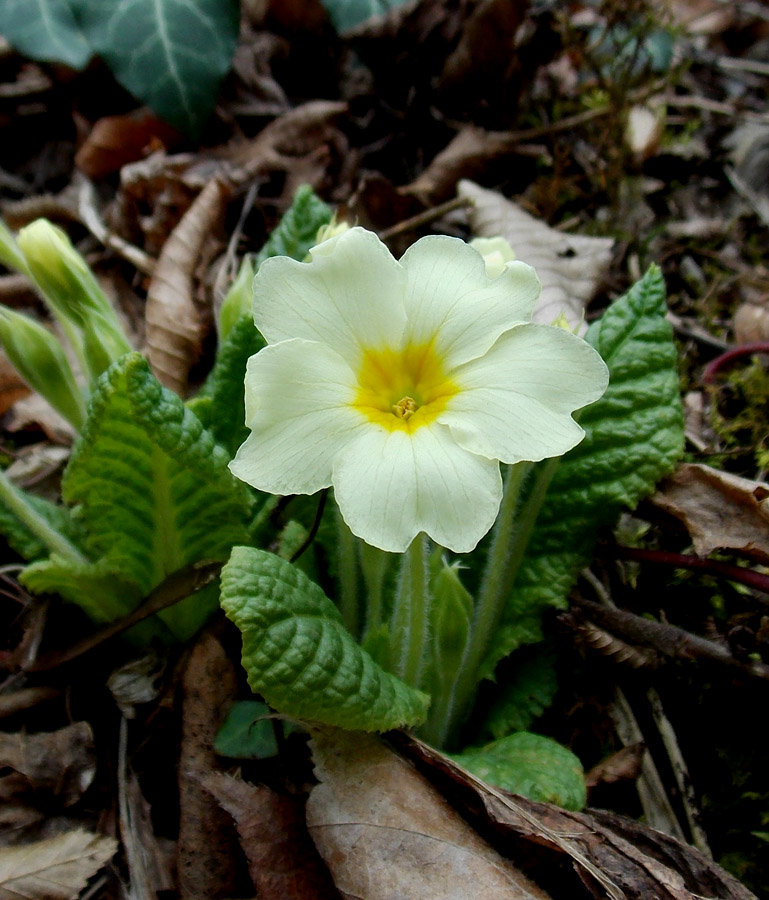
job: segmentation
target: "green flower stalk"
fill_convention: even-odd
[[[72,245],[67,235],[45,219],[38,219],[20,231],[17,238],[18,247],[23,255],[28,273],[64,329],[91,380],[95,379],[114,361],[132,349],[110,304],[85,261]]]
[[[79,432],[82,428],[86,416],[85,403],[62,347],[56,337],[44,327],[29,317],[0,305],[0,343],[13,366],[29,386],[40,394]]]

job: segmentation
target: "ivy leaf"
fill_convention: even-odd
[[[0,6],[0,32],[18,52],[32,59],[50,62],[60,62],[78,70],[83,69],[92,55],[92,49],[82,33],[69,0],[5,0]]]
[[[473,749],[450,757],[487,783],[536,801],[554,803],[567,809],[580,811],[586,804],[586,788],[582,766],[578,758],[568,749],[549,738],[531,733],[519,732],[500,739],[477,749]]]
[[[581,413],[579,421],[587,437],[563,458],[553,478],[505,612],[505,617],[485,662],[487,676],[498,661],[521,645],[542,640],[541,614],[548,605],[563,608],[580,569],[590,561],[598,527],[613,524],[623,507],[634,508],[674,466],[683,453],[684,436],[676,352],[670,324],[666,321],[665,284],[659,268],[653,265],[641,280],[609,307],[601,319],[590,328],[585,338],[599,351],[610,370],[610,384],[604,396]]]
[[[327,11],[336,30],[342,32],[355,26],[373,16],[383,15],[396,8],[405,4],[408,0],[322,0],[323,4]]]
[[[44,578],[63,578],[69,567],[72,590],[65,596],[80,602],[92,616],[95,611],[85,599],[76,599],[77,585],[103,581],[112,573],[134,588],[127,593],[132,605],[177,570],[199,560],[226,560],[233,544],[243,541],[250,502],[249,490],[228,471],[229,457],[177,395],[159,385],[141,354],[131,353],[118,360],[98,380],[92,394],[87,422],[63,476],[62,491],[65,502],[76,506],[75,515],[86,537],[83,550],[95,562],[88,571],[57,558],[38,565],[24,577],[38,588]],[[215,593],[202,591],[159,615],[180,639],[196,631],[215,606]],[[122,608],[106,612],[107,619],[126,612]]]
[[[256,258],[257,267],[266,259],[276,256],[288,256],[299,261],[303,260],[311,247],[315,245],[318,231],[324,225],[328,224],[332,217],[331,209],[317,196],[309,185],[302,185],[296,191],[291,206],[283,216]]]
[[[261,550],[242,546],[234,548],[221,576],[221,604],[226,614],[243,633],[242,661],[252,690],[262,695],[269,704],[285,715],[353,730],[383,731],[417,724],[425,719],[429,698],[380,668],[345,629],[338,609],[301,570],[276,556]]]
[[[229,69],[237,41],[239,26],[239,0],[109,0],[69,0],[85,37],[108,66],[119,83],[164,119],[191,137],[196,137],[214,107],[220,82]]]

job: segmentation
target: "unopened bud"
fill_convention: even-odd
[[[234,325],[245,315],[252,315],[253,280],[255,273],[254,265],[249,257],[244,257],[237,275],[225,297],[220,308],[218,318],[218,335],[220,341],[224,341]]]
[[[486,267],[487,275],[492,278],[497,277],[503,273],[508,263],[516,259],[515,253],[507,240],[500,236],[487,238],[481,237],[470,240],[470,245],[483,256]]]
[[[30,275],[54,314],[60,321],[92,379],[96,378],[113,361],[132,349],[111,306],[86,262],[72,245],[66,233],[45,219],[38,219],[21,230],[17,238],[18,246],[24,257]],[[73,333],[72,325],[82,332],[82,339]]]
[[[31,318],[0,305],[0,341],[8,358],[23,379],[31,388],[39,393],[78,431],[82,428],[85,418],[85,406],[82,394],[76,384],[71,368],[60,343],[50,331]]]

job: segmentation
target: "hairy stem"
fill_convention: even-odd
[[[421,533],[412,542],[403,559],[401,574],[393,608],[391,634],[392,658],[395,673],[411,686],[419,688],[423,679],[428,647],[430,604],[427,556],[427,537]]]
[[[0,501],[48,548],[51,553],[56,553],[73,562],[83,564],[88,561],[78,549],[65,537],[53,528],[49,524],[34,508],[17,488],[12,483],[0,469]]]

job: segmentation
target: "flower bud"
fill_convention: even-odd
[[[225,340],[234,325],[244,316],[252,313],[253,280],[255,272],[253,263],[249,257],[244,257],[237,275],[223,301],[220,308],[218,318],[218,333],[220,342]]]
[[[85,261],[72,245],[67,235],[45,219],[38,219],[20,231],[17,240],[32,279],[71,340],[91,378],[95,378],[113,361],[132,349],[110,304]],[[73,326],[82,333],[82,340],[73,331]]]
[[[499,235],[491,238],[479,237],[470,241],[470,245],[483,256],[488,276],[494,278],[502,274],[505,270],[507,263],[516,260],[515,253],[507,240]]]
[[[331,220],[328,224],[321,226],[318,230],[316,237],[316,244],[320,244],[324,241],[336,236],[344,233],[350,229],[349,223],[343,221],[338,223],[335,213]]]
[[[0,218],[0,263],[10,270],[15,270],[27,274],[27,266],[23,256],[18,247],[12,233],[7,227],[4,222]]]
[[[69,363],[59,342],[51,332],[31,318],[0,305],[0,341],[9,360],[27,384],[41,395],[77,430],[81,429],[85,419],[85,406],[83,397],[77,386]]]

